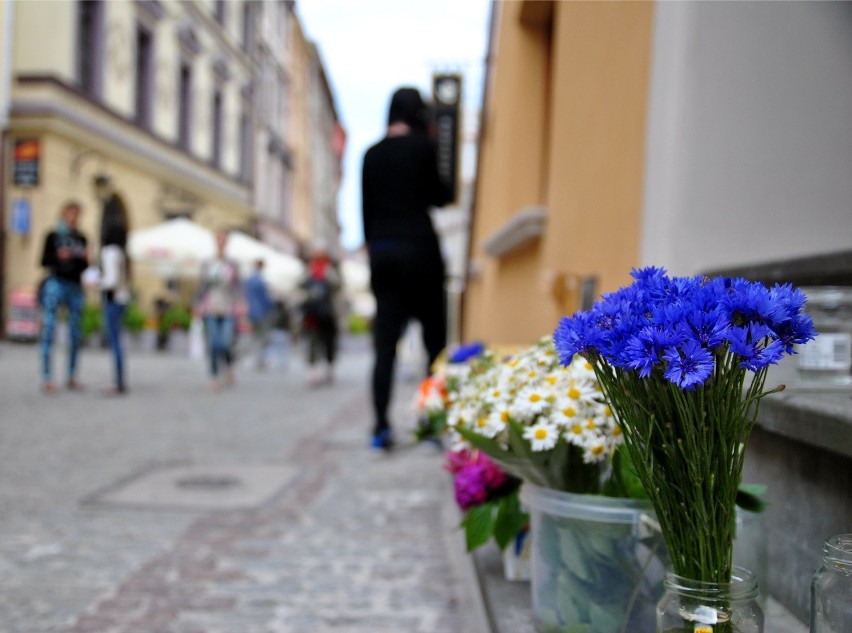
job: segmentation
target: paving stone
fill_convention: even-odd
[[[306,390],[306,371],[295,361],[286,372],[239,372],[237,388],[216,394],[207,392],[203,363],[168,355],[132,353],[128,361],[131,391],[126,398],[102,398],[96,389],[109,379],[109,360],[101,350],[85,350],[82,367],[87,392],[43,396],[37,392],[36,349],[28,346],[0,345],[0,403],[4,441],[0,447],[0,570],[0,627],[4,633],[195,633],[352,632],[468,633],[455,567],[442,530],[453,529],[442,514],[447,492],[439,452],[425,446],[377,456],[367,449],[370,420],[367,379],[370,359],[367,349],[344,349],[334,387]],[[215,481],[206,492],[211,503],[194,505],[151,493],[136,507],[120,494],[145,478],[177,473],[227,472],[268,469],[264,495],[215,504]],[[394,411],[403,440],[414,424],[409,405],[415,384],[398,380]]]

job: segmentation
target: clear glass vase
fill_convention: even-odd
[[[823,561],[813,578],[811,585],[810,633],[847,633],[852,631],[852,534],[844,534],[831,537],[825,543],[823,549]]]
[[[682,577],[669,571],[665,580],[665,593],[657,606],[657,633],[763,633],[764,615],[757,602],[758,590],[756,579],[753,573],[741,567],[735,567],[730,583],[719,583],[700,581]]]

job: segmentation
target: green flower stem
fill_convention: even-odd
[[[666,540],[675,573],[692,579],[714,582],[729,582],[731,578],[736,499],[741,477],[746,443],[754,424],[760,399],[776,390],[764,392],[766,369],[755,373],[746,387],[746,371],[729,351],[717,357],[716,372],[704,384],[688,392],[665,379],[658,370],[647,378],[640,378],[636,372],[612,367],[593,354],[589,358],[599,382],[623,431],[625,443],[638,474],[650,497]]]

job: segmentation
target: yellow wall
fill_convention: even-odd
[[[14,44],[13,63],[16,72],[24,74],[51,74],[56,75],[69,82],[73,81],[76,56],[75,29],[68,26],[76,24],[77,3],[53,1],[43,2],[23,2],[16,0],[14,9],[15,15],[14,33],[23,35],[13,37]]]
[[[599,291],[611,290],[624,282],[638,259],[646,104],[653,9],[652,3],[616,2],[525,2],[499,2],[498,33],[492,36],[491,68],[480,150],[470,258],[481,273],[470,280],[465,294],[463,335],[466,340],[479,339],[498,344],[524,344],[552,331],[562,313],[576,308],[576,289],[561,282],[592,275],[600,279]],[[482,250],[483,241],[525,207],[540,205],[547,210],[545,234],[502,257],[491,257]]]

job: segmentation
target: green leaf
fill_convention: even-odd
[[[470,552],[488,542],[494,533],[495,524],[494,513],[494,502],[488,502],[472,508],[467,511],[461,525],[465,531],[467,552]]]
[[[615,481],[615,488],[619,493],[617,496],[640,499],[647,499],[648,495],[639,477],[633,461],[630,452],[625,445],[621,445],[614,453],[612,464],[612,477]]]
[[[751,512],[758,513],[765,511],[769,504],[760,497],[767,491],[767,486],[760,484],[740,484],[739,488],[736,495],[736,504],[743,509]]]
[[[529,517],[521,508],[517,492],[513,493],[500,498],[497,502],[497,514],[494,526],[494,539],[500,549],[502,550],[513,541],[519,532],[525,528],[529,521]]]

